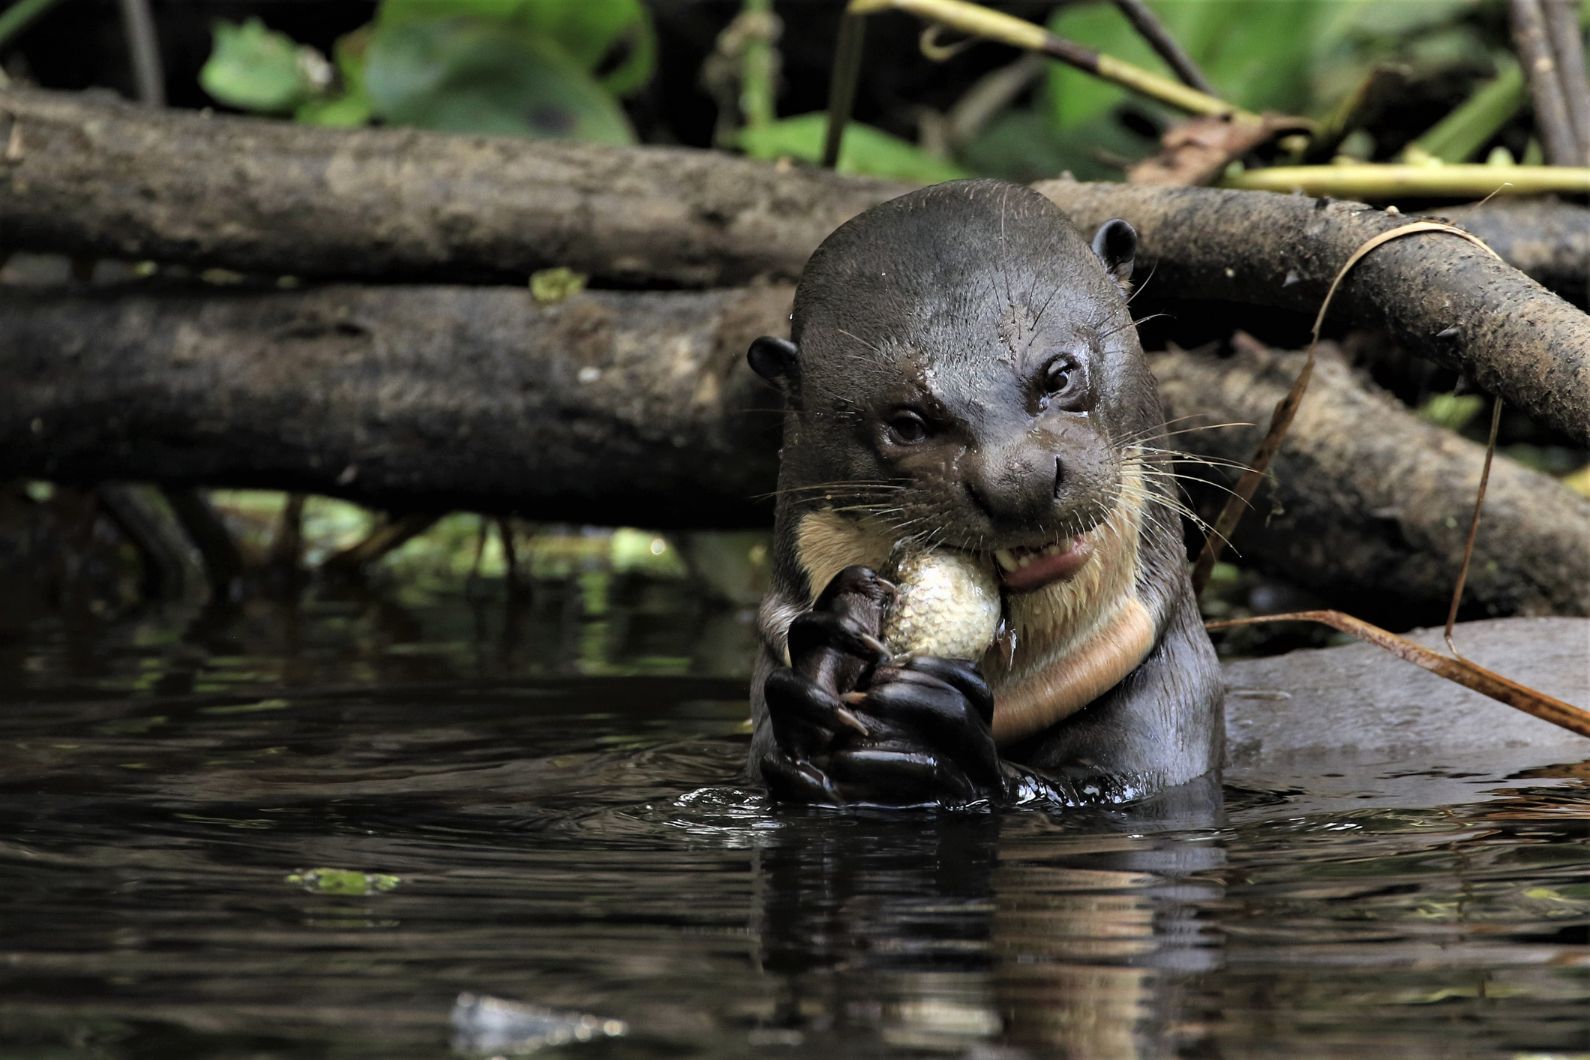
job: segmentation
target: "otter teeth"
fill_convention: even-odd
[[[1074,539],[1069,538],[1040,548],[997,549],[993,553],[995,560],[1002,569],[1008,572],[1029,566],[1039,556],[1058,556],[1072,551],[1075,543]]]

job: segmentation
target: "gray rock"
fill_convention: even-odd
[[[1590,741],[1446,680],[1366,643],[1226,663],[1227,766],[1246,767],[1326,758],[1363,757],[1428,761],[1435,757],[1513,749],[1558,747],[1590,757]],[[1582,707],[1590,704],[1590,618],[1548,617],[1499,619],[1459,624],[1453,641],[1465,656],[1510,678]],[[1444,650],[1441,628],[1409,633],[1416,642]]]

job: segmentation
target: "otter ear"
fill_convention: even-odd
[[[1124,290],[1129,290],[1138,241],[1136,230],[1125,220],[1114,218],[1103,223],[1092,238],[1092,249],[1115,281]]]
[[[789,340],[771,336],[763,336],[754,340],[748,350],[747,359],[750,366],[756,373],[780,389],[788,399],[793,400],[799,389],[800,372],[797,346]]]

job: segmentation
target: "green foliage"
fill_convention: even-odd
[[[1426,399],[1418,409],[1418,415],[1428,422],[1455,431],[1462,431],[1482,410],[1485,400],[1481,395],[1462,395],[1447,393],[1433,395]]]
[[[1149,0],[1167,30],[1203,70],[1218,95],[1248,109],[1325,116],[1330,106],[1360,83],[1372,65],[1390,58],[1424,69],[1485,58],[1476,34],[1456,22],[1479,5],[1479,0]],[[1073,68],[1057,63],[1050,65],[1039,99],[1029,108],[1012,110],[989,124],[964,154],[980,170],[1020,178],[1067,169],[1083,179],[1119,178],[1122,164],[1150,154],[1156,147],[1151,133],[1120,121],[1124,105],[1161,123],[1179,118],[1174,112]],[[1111,4],[1078,4],[1061,7],[1048,22],[1050,31],[1100,52],[1161,73],[1165,65]],[[1037,115],[1048,127],[1041,130],[1032,119],[1017,115]]]
[[[366,873],[362,871],[327,867],[320,867],[291,873],[283,880],[288,884],[310,892],[326,895],[363,897],[394,890],[402,882],[400,877],[388,874]]]
[[[899,138],[867,125],[851,123],[846,130],[837,168],[842,172],[861,173],[887,178],[933,182],[955,179],[968,175],[965,170]],[[814,163],[821,159],[827,120],[825,113],[809,113],[742,130],[740,143],[747,156],[763,159],[788,157]]]
[[[581,292],[585,287],[587,279],[585,275],[563,266],[534,271],[529,278],[529,287],[533,300],[539,305],[553,305]]]
[[[539,0],[526,6],[520,17],[527,31],[557,42],[586,73],[595,74],[610,55],[621,56],[615,66],[600,77],[600,82],[606,90],[619,97],[633,94],[650,80],[656,61],[656,40],[647,12],[639,0]]]
[[[303,48],[284,35],[270,30],[256,17],[239,26],[220,22],[215,27],[215,48],[199,74],[201,86],[213,97],[226,105],[266,113],[288,113],[317,95],[330,75],[326,62],[313,49]]]
[[[644,87],[655,69],[656,40],[649,16],[640,0],[384,0],[374,21],[337,42],[334,86],[330,67],[320,55],[253,20],[241,26],[217,25],[215,49],[200,79],[206,90],[222,103],[264,113],[290,114],[307,123],[348,127],[378,122],[452,131],[631,143],[635,136],[617,99]]]
[[[368,49],[364,84],[375,114],[392,123],[449,131],[579,139],[622,143],[633,142],[633,133],[618,103],[552,41],[505,24],[463,17],[436,21],[379,25]]]

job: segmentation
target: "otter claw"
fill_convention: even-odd
[[[872,736],[872,729],[857,716],[850,711],[841,706],[834,709],[833,714],[834,719],[864,737]],[[840,698],[848,702],[858,703],[866,697],[856,693],[850,693]],[[852,700],[852,696],[859,696],[859,699]]]

